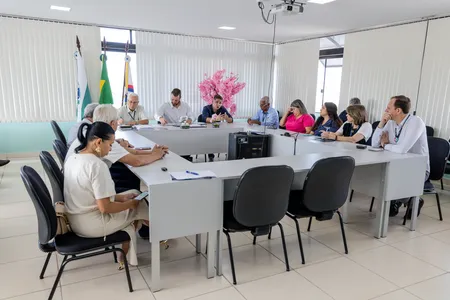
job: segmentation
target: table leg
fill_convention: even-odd
[[[217,231],[216,240],[216,247],[215,251],[216,261],[216,273],[218,276],[222,276],[222,241],[221,230],[219,230]]]
[[[200,254],[201,252],[201,234],[196,234],[196,250],[197,254]]]
[[[386,236],[387,228],[387,224],[389,220],[389,202],[387,202],[382,199],[375,198],[378,202],[377,207],[376,221],[375,226],[374,235],[376,238],[380,238]]]
[[[152,292],[155,292],[161,290],[160,269],[160,245],[159,241],[153,241],[152,239],[151,244],[151,273],[152,277],[151,282],[151,288]]]
[[[215,244],[216,235],[214,231],[212,232],[208,232],[208,236],[207,241],[208,239],[207,245],[208,243],[207,263],[207,278],[211,278],[215,277],[214,265],[215,263]]]
[[[417,216],[419,204],[419,197],[413,197],[412,200],[412,212],[410,225],[410,229],[411,231],[415,231],[416,230],[417,220]]]

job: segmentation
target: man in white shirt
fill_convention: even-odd
[[[118,112],[119,117],[119,121],[118,121],[121,126],[122,124],[129,125],[136,125],[141,124],[145,125],[149,123],[149,121],[145,114],[145,110],[143,106],[139,105],[139,96],[135,93],[128,93],[128,99],[126,105],[121,107]]]
[[[179,123],[185,120],[187,123],[191,124],[195,117],[192,111],[190,106],[186,103],[181,101],[181,89],[175,88],[171,93],[171,102],[164,103],[158,110],[155,115],[155,119],[159,121],[163,125],[170,123]]]
[[[79,127],[84,123],[92,124],[93,122],[93,115],[95,108],[100,104],[96,103],[90,103],[85,107],[83,119],[81,122],[79,122],[72,126],[69,132],[68,137],[67,143],[69,147],[77,137]]]
[[[388,151],[399,153],[413,153],[427,156],[427,161],[426,174],[424,174],[424,190],[429,190],[434,188],[428,179],[430,170],[428,145],[426,131],[426,127],[424,123],[419,117],[409,114],[411,103],[410,99],[405,96],[401,95],[392,97],[383,115],[379,124],[372,137],[372,147],[381,147]],[[402,203],[405,203],[411,199],[407,198],[396,201],[391,201],[391,205],[390,216],[394,216],[398,214],[398,210]],[[420,199],[419,208],[419,214],[423,204],[423,199]]]

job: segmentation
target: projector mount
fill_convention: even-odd
[[[306,5],[306,2],[293,0],[281,0],[281,3],[271,5],[271,8],[267,14],[267,17],[264,13],[264,9],[265,7],[264,3],[270,0],[257,0],[258,6],[260,8],[262,17],[264,21],[268,24],[273,24],[275,19],[276,14],[290,15],[303,13],[304,9],[304,5]],[[269,21],[270,15],[272,15],[272,19],[273,20]]]

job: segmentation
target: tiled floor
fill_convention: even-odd
[[[345,256],[337,218],[327,222],[313,221],[311,232],[306,232],[307,220],[301,220],[302,238],[307,264],[301,264],[295,226],[289,218],[283,220],[292,272],[285,272],[284,257],[278,228],[274,229],[272,240],[260,236],[257,246],[252,246],[252,236],[244,233],[232,234],[232,238],[238,281],[237,287],[232,285],[231,272],[226,242],[223,248],[224,263],[223,270],[224,276],[208,280],[205,276],[206,270],[205,255],[196,255],[193,236],[170,241],[170,248],[161,252],[161,269],[164,289],[156,294],[150,291],[150,246],[147,241],[138,240],[139,266],[130,269],[135,292],[129,294],[124,272],[117,270],[111,254],[69,264],[63,275],[54,299],[104,299],[209,300],[236,300],[287,299],[326,300],[332,299],[355,300],[373,299],[380,300],[439,300],[450,299],[450,204],[450,192],[442,191],[441,198],[444,221],[439,222],[435,198],[427,195],[425,206],[419,219],[417,232],[411,232],[401,225],[401,215],[391,219],[388,237],[380,240],[373,238],[371,227],[376,214],[368,212],[370,197],[356,195],[350,206],[350,217],[346,229],[350,253]],[[16,160],[0,170],[0,299],[33,300],[47,299],[61,261],[61,256],[53,256],[43,280],[38,278],[45,256],[37,247],[37,223],[34,208],[19,177],[20,167],[25,164],[33,167],[48,181],[38,160]],[[203,247],[206,239],[203,235]]]

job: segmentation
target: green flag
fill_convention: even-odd
[[[102,70],[100,84],[100,93],[99,104],[112,104],[114,103],[109,80],[106,62],[106,56],[102,54],[101,56],[102,64]]]

